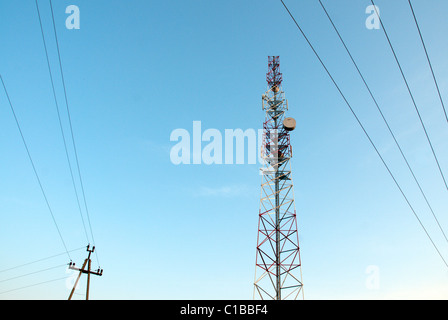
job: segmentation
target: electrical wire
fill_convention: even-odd
[[[67,161],[75,194],[85,234],[88,243],[90,242],[84,220],[78,193],[74,177],[71,163],[68,151],[67,144],[62,123],[60,111],[59,106],[57,99],[55,87],[52,74],[49,58],[43,27],[39,8],[37,0],[35,0],[37,14],[38,16],[44,49],[48,68],[51,85],[58,118],[59,124],[64,146]]]
[[[35,271],[21,275],[1,280],[0,279],[0,283],[8,281],[13,280],[27,276],[43,272],[50,270],[57,269],[55,268],[60,268],[67,265],[68,264],[63,264],[59,265],[36,271]]]
[[[62,252],[62,253],[57,254],[44,258],[39,259],[31,262],[29,262],[19,265],[12,267],[6,269],[0,270],[0,274],[1,273],[9,271],[26,266],[40,262],[54,258],[66,254],[66,252]],[[82,249],[85,249],[85,246],[75,249],[69,251],[69,253],[72,252],[78,251]]]
[[[64,93],[66,108],[69,120],[70,130],[74,151],[75,158],[80,182],[81,189],[83,197],[85,208],[90,230],[92,239],[92,243],[95,247],[95,241],[91,224],[89,211],[88,209],[85,192],[82,178],[78,156],[74,135],[69,106],[66,87],[64,75],[63,70],[61,57],[55,22],[53,8],[51,0],[49,0],[53,27],[58,57],[59,66]],[[98,253],[96,249],[95,251],[96,257],[99,265]]]
[[[410,0],[408,0],[409,5],[416,25],[425,53],[432,75],[438,94],[444,113],[445,117],[448,123],[448,117],[439,87],[431,62],[429,56],[420,28],[412,5]]]
[[[428,200],[426,195],[421,186],[403,151],[381,109],[369,86],[366,81],[359,68],[354,58],[342,37],[321,0],[318,0],[321,6],[333,27],[343,45],[355,67],[360,76],[372,99],[383,120],[387,127],[407,166],[414,179],[434,218],[446,241],[448,242],[448,239],[433,209]]]
[[[383,31],[385,35],[394,57],[399,69],[408,91],[421,124],[428,142],[440,173],[446,188],[448,191],[448,185],[443,173],[437,157],[434,149],[425,126],[413,95],[407,80],[400,63],[392,44],[386,30],[377,10],[377,6],[375,4],[373,0],[371,2],[375,9],[375,11],[378,17]]]
[[[24,145],[33,170],[41,191],[46,203],[48,209],[50,213],[55,226],[59,235],[61,241],[70,260],[71,258],[64,240],[61,233],[60,229],[56,221],[54,214],[52,210],[40,179],[35,166],[34,162],[32,158],[27,144],[13,106],[5,85],[3,78],[0,73],[0,78],[7,98],[12,112],[17,126],[23,143]]]
[[[13,289],[8,290],[6,291],[0,292],[0,294],[10,293],[8,292],[10,292],[24,289],[36,286],[53,282],[62,280],[67,279],[73,276],[71,276],[70,274],[70,276],[62,277],[63,278],[58,278],[42,282],[29,285]]]
[[[331,74],[319,55],[294,17],[284,2],[280,0],[286,10],[300,32],[319,61],[338,91],[353,115],[358,123],[371,144],[391,177],[413,213],[415,217],[440,257],[447,268],[448,268],[448,264],[445,260],[442,255],[418,216],[413,207],[406,196],[392,172],[390,170],[387,164],[381,155],[376,146],[369,135],[364,127],[353,109],[345,96]]]

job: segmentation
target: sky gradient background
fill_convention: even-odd
[[[280,2],[269,0],[220,1],[64,1],[53,3],[73,128],[96,247],[92,268],[104,268],[103,277],[92,277],[90,299],[252,299],[255,264],[260,187],[259,165],[173,165],[170,160],[170,133],[179,127],[192,132],[193,121],[201,121],[203,129],[259,129],[262,124],[261,95],[266,89],[267,55],[280,55],[284,91],[289,102],[289,115],[297,120],[297,129],[292,133],[293,154],[292,165],[306,299],[448,299],[448,271],[349,110]],[[0,2],[0,70],[62,235],[73,260],[79,267],[86,257],[86,239],[73,190],[56,113],[34,0]],[[67,299],[72,278],[43,283],[72,275],[65,270],[69,260],[42,196],[3,90],[0,100],[0,299]],[[448,228],[448,193],[444,186],[407,91],[382,30],[369,30],[365,27],[367,0],[323,1],[367,80],[444,228]],[[317,0],[285,1],[357,113],[446,260],[448,256],[447,245],[357,73]],[[377,1],[381,16],[416,99],[444,173],[448,174],[448,128],[407,1]],[[413,4],[444,99],[448,100],[447,22],[448,2],[441,0],[413,0]],[[65,130],[68,126],[48,1],[38,1]],[[79,6],[81,22],[79,31],[65,29],[66,7],[72,4]],[[373,290],[366,285],[370,265],[379,271],[379,287]],[[84,299],[85,277],[75,298]],[[59,256],[21,267],[17,266],[55,255]]]

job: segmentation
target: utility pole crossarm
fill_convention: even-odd
[[[78,268],[72,266],[75,264],[71,265],[69,263],[69,269],[77,271],[81,271],[79,272],[86,274],[88,273],[94,275],[102,276],[103,269],[99,269],[95,271],[91,271]]]

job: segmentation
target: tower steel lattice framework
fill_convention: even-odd
[[[290,141],[290,133],[295,127],[295,119],[285,117],[285,113],[288,109],[288,104],[282,89],[282,75],[280,71],[279,56],[269,56],[268,61],[268,68],[267,79],[268,89],[262,96],[262,107],[265,112],[265,120],[263,124],[263,137],[261,151],[263,166],[260,170],[262,177],[256,256],[256,262],[254,288],[254,299],[268,299],[279,300],[304,298],[296,212],[290,162],[292,155],[292,149]]]

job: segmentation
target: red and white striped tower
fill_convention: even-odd
[[[278,300],[303,298],[303,288],[297,222],[290,162],[292,155],[292,148],[290,142],[290,132],[295,129],[295,119],[285,117],[285,112],[289,109],[282,87],[282,78],[278,56],[270,56],[268,60],[268,70],[267,77],[268,89],[262,96],[262,106],[266,116],[263,126],[263,139],[261,155],[264,164],[261,170],[262,179],[256,257],[256,265],[254,287],[254,299],[269,299]]]

